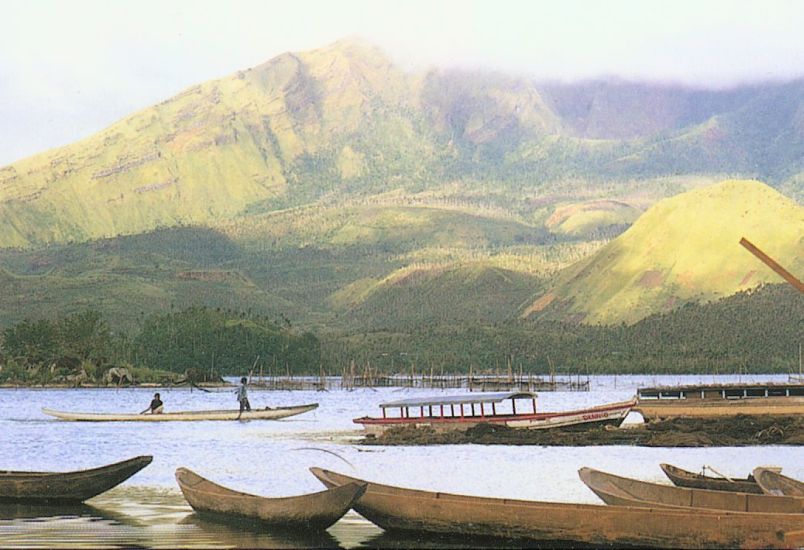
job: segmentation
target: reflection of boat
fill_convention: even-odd
[[[783,475],[775,469],[760,467],[753,470],[753,475],[764,493],[770,495],[783,495],[793,497],[804,497],[804,483],[795,479]]]
[[[783,514],[804,514],[804,499],[790,497],[685,488],[646,482],[618,476],[588,468],[582,468],[579,472],[580,479],[606,503],[612,505],[652,507],[679,507],[747,512]],[[802,528],[804,528],[804,516],[802,516]]]
[[[139,421],[150,422],[173,421],[198,421],[221,420],[236,420],[239,414],[239,410],[217,410],[172,412],[157,414],[133,414],[65,412],[44,408],[41,410],[46,414],[63,420],[80,421]],[[300,406],[269,408],[242,412],[241,420],[271,419],[280,419],[304,413],[316,409],[319,405],[315,403]]]
[[[235,491],[214,483],[185,468],[178,468],[175,475],[180,488],[190,506],[198,512],[215,513],[245,520],[256,521],[276,527],[289,530],[322,530],[332,525],[348,511],[352,505],[365,491],[365,485],[354,483],[320,492],[298,496],[278,498],[267,498]]]
[[[715,477],[709,476],[688,471],[669,464],[660,464],[661,469],[674,485],[682,487],[712,490],[727,491],[758,494],[762,494],[762,490],[751,475],[746,478],[737,478]]]
[[[124,461],[92,469],[69,472],[34,472],[0,471],[0,501],[18,501],[52,503],[71,502],[80,502],[104,492],[118,485],[152,462],[152,456],[141,456]]]
[[[804,383],[794,384],[756,384],[720,384],[675,386],[640,388],[637,392],[638,401],[634,409],[650,420],[681,416],[694,417],[706,417],[731,416],[739,414],[754,415],[771,415],[778,416],[804,414]]]
[[[260,548],[283,549],[316,548],[339,548],[340,544],[327,530],[299,531],[267,531],[259,529],[245,529],[242,521],[234,520],[226,516],[192,513],[178,522],[183,526],[194,526],[202,531],[206,537],[198,547],[212,547],[222,545],[235,548]],[[177,542],[177,546],[187,545],[187,538],[198,538],[184,532],[181,542]]]
[[[635,401],[620,402],[578,410],[551,412],[536,412],[536,394],[528,392],[509,392],[505,393],[474,393],[458,396],[409,399],[381,404],[383,416],[379,418],[365,417],[354,419],[355,423],[362,424],[368,434],[379,434],[390,428],[407,426],[430,427],[439,431],[464,430],[482,423],[507,426],[513,428],[536,429],[584,425],[609,424],[619,425],[634,405]]]
[[[329,488],[356,482],[367,483],[367,490],[354,506],[356,511],[383,529],[395,531],[446,533],[456,535],[494,536],[510,539],[530,539],[552,542],[569,542],[599,545],[688,548],[715,547],[790,547],[793,533],[804,529],[804,514],[765,514],[700,510],[627,507],[528,501],[458,495],[407,489],[368,482],[319,468],[311,468],[312,473]]]

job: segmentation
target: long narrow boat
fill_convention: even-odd
[[[619,425],[634,405],[636,400],[615,403],[577,410],[550,412],[536,412],[536,394],[529,392],[509,392],[505,393],[472,393],[466,395],[409,399],[380,404],[383,417],[363,417],[352,420],[364,427],[366,434],[378,435],[391,428],[407,426],[430,427],[438,431],[465,430],[482,423],[525,429],[543,429],[572,426],[590,426],[602,424]]]
[[[290,497],[270,498],[234,491],[208,480],[186,468],[178,468],[175,474],[178,484],[188,503],[196,512],[217,514],[236,519],[256,521],[278,528],[289,530],[324,530],[340,519],[365,492],[366,484],[351,483],[316,493]]]
[[[714,477],[688,471],[669,464],[660,464],[661,469],[674,485],[680,487],[737,492],[759,494],[763,494],[762,490],[751,475],[746,478],[736,478]]]
[[[119,421],[155,422],[176,421],[202,421],[237,420],[239,410],[215,410],[171,412],[156,414],[98,413],[70,412],[58,411],[43,407],[42,412],[62,420],[98,422]],[[304,405],[261,409],[242,412],[241,420],[274,420],[298,415],[316,409],[318,403]]]
[[[733,416],[738,414],[783,416],[804,414],[804,383],[749,383],[745,384],[723,384],[666,386],[639,388],[637,392],[638,403],[633,410],[640,412],[646,420],[655,420],[682,416],[691,417],[712,417]]]
[[[582,468],[579,472],[580,479],[606,503],[612,505],[653,507],[675,507],[761,513],[785,513],[804,514],[804,499],[792,497],[685,488],[646,482],[618,476],[588,468]]]
[[[795,479],[785,476],[773,469],[760,467],[753,470],[753,475],[756,479],[758,485],[766,495],[782,495],[794,497],[804,498],[804,483]]]
[[[530,501],[458,495],[401,488],[369,482],[318,468],[311,468],[311,472],[329,488],[357,482],[367,484],[366,493],[353,505],[356,511],[385,530],[419,533],[426,532],[476,536],[493,536],[508,539],[530,539],[553,543],[562,542],[604,545],[679,548],[723,547],[727,548],[788,547],[796,544],[804,527],[804,515],[725,512],[721,511],[626,507]]]
[[[140,456],[128,460],[92,469],[69,472],[40,472],[0,471],[0,502],[18,502],[52,504],[59,503],[75,503],[84,501],[117,486],[151,463],[153,456]]]

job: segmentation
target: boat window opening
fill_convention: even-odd
[[[645,390],[647,391],[639,391],[637,396],[641,399],[658,399],[659,397],[659,392],[657,391],[649,391]]]
[[[682,391],[662,391],[658,394],[660,399],[682,399]]]
[[[739,399],[745,397],[745,390],[741,389],[728,389],[724,391],[724,399]]]
[[[790,388],[788,391],[788,395],[791,396],[804,396],[804,387],[797,387],[795,388]]]
[[[763,388],[751,388],[746,390],[746,397],[767,397],[767,390]]]
[[[768,388],[767,392],[767,396],[769,397],[773,397],[786,396],[786,389],[782,388]]]

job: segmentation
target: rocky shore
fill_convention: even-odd
[[[480,424],[464,432],[437,432],[431,428],[404,427],[392,429],[379,436],[366,436],[359,443],[366,445],[427,445],[450,444],[571,446],[628,445],[655,447],[707,447],[773,445],[804,445],[804,416],[758,416],[738,415],[730,418],[677,418],[613,429],[601,427],[590,429],[559,428],[547,430],[522,430],[488,424]]]

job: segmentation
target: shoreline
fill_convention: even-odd
[[[357,444],[369,446],[390,446],[462,444],[534,446],[584,446],[617,445],[653,447],[722,447],[779,445],[804,446],[804,416],[760,416],[736,415],[722,418],[677,418],[634,425],[624,428],[598,427],[590,429],[554,428],[547,430],[525,430],[487,424],[480,424],[465,431],[438,432],[428,427],[408,427],[393,428],[378,436],[364,436]]]

